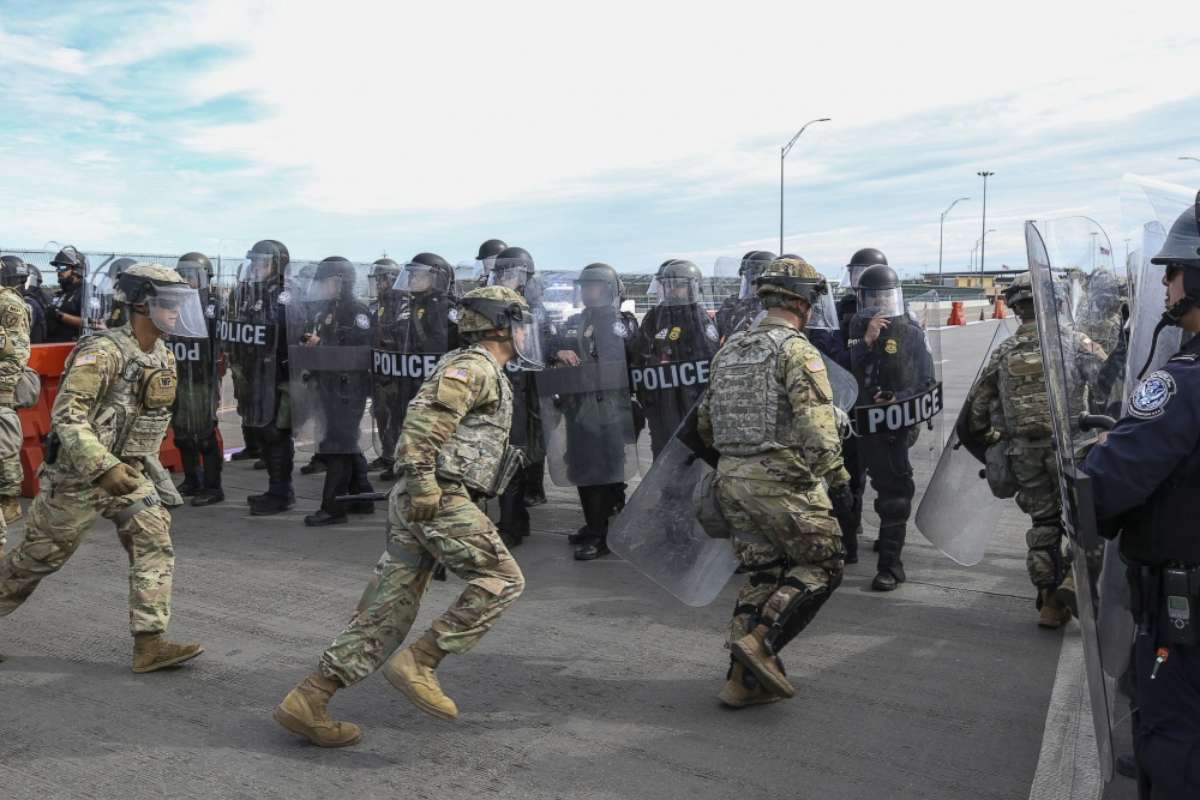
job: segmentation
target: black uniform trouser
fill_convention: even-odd
[[[180,455],[186,479],[206,489],[220,489],[222,485],[221,477],[224,459],[219,445],[215,422],[212,431],[202,438],[176,434],[175,443]]]
[[[862,527],[861,522],[866,479],[866,468],[859,455],[857,436],[843,440],[843,460],[850,477],[849,485],[852,497],[852,513],[845,518],[839,517],[843,546],[847,556],[857,560],[858,540]]]
[[[874,508],[880,518],[878,571],[892,571],[897,579],[903,579],[901,555],[906,536],[906,527],[915,491],[909,454],[910,431],[902,431],[894,434],[874,434],[857,439],[858,458],[876,493]]]
[[[625,482],[577,487],[588,533],[601,543],[606,543],[609,521],[625,504]]]
[[[1134,745],[1141,777],[1140,797],[1144,800],[1181,800],[1200,797],[1200,647],[1170,645],[1168,658],[1159,668],[1154,679],[1150,680],[1156,657],[1156,636],[1139,635],[1135,647],[1137,711],[1134,722]]]
[[[322,494],[321,508],[331,515],[341,515],[346,513],[345,505],[336,501],[335,497],[339,495],[364,493],[373,491],[367,472],[368,466],[363,453],[321,453],[317,456],[326,466]]]

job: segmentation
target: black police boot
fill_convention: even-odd
[[[906,581],[906,575],[900,558],[906,534],[906,525],[881,525],[879,543],[879,556],[876,575],[872,583],[872,589],[879,591],[891,591],[896,589],[899,584]]]
[[[348,523],[348,518],[345,513],[333,514],[324,509],[320,509],[316,512],[305,516],[304,520],[304,524],[309,527],[320,527]]]
[[[218,487],[216,488],[208,488],[202,489],[195,495],[191,501],[191,506],[200,507],[216,504],[225,501],[224,491]]]

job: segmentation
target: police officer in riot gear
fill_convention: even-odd
[[[643,316],[633,354],[632,387],[646,416],[653,454],[656,459],[680,423],[699,399],[708,383],[708,365],[720,344],[719,331],[701,304],[702,272],[693,262],[679,259],[669,259],[661,264],[650,289],[659,302]]]
[[[300,347],[315,349],[317,366],[304,372],[306,399],[293,398],[294,407],[302,403],[309,408],[316,423],[317,457],[326,466],[321,508],[305,517],[305,526],[318,527],[348,522],[347,512],[374,513],[374,503],[367,501],[355,503],[348,508],[335,499],[340,495],[373,492],[367,477],[367,463],[360,447],[360,428],[371,386],[370,376],[362,373],[351,363],[356,349],[366,359],[371,340],[370,310],[357,299],[355,292],[357,275],[354,265],[342,256],[331,256],[320,262],[304,299],[303,315],[308,321],[307,329],[299,333]],[[340,364],[322,362],[320,348],[337,347]]]
[[[1197,635],[1200,622],[1200,543],[1195,524],[1200,508],[1200,339],[1194,335],[1172,358],[1141,381],[1130,395],[1127,413],[1100,444],[1091,449],[1084,462],[1102,535],[1111,537],[1120,531],[1120,553],[1128,569],[1138,630],[1134,647],[1136,701],[1133,728],[1141,797],[1171,799],[1200,797],[1200,646]],[[1181,327],[1186,335],[1200,333],[1200,197],[1197,205],[1187,209],[1173,225],[1161,250],[1150,263],[1165,266],[1166,310],[1154,336],[1169,326]],[[1154,291],[1154,286],[1138,286],[1139,294]]]
[[[56,342],[72,341],[78,338],[83,324],[82,315],[83,285],[88,269],[88,259],[72,245],[67,245],[58,252],[50,264],[56,268],[60,292],[54,299],[48,311],[48,330],[47,341]]]
[[[369,277],[374,285],[374,301],[370,308],[376,345],[385,348],[397,346],[388,339],[394,332],[394,322],[397,316],[400,295],[393,287],[402,270],[401,264],[390,258],[384,257],[373,262]],[[400,425],[391,418],[398,413],[399,396],[396,384],[376,369],[373,373],[372,400],[372,411],[379,440],[379,455],[367,465],[369,470],[390,470]]]
[[[217,299],[212,295],[213,267],[207,256],[199,252],[190,252],[180,257],[175,269],[191,287],[197,290],[209,334],[205,339],[173,340],[167,344],[174,350],[179,381],[172,423],[175,444],[180,453],[185,479],[178,488],[181,495],[192,497],[192,506],[204,506],[224,501],[222,482],[223,455],[218,438],[217,401],[219,380],[217,372]]]
[[[936,383],[933,362],[923,330],[907,315],[897,273],[887,265],[880,264],[863,270],[858,280],[856,314],[849,320],[848,331],[852,371],[859,382],[859,407],[892,402],[917,394]],[[919,426],[913,425],[901,429],[870,433],[860,429],[857,444],[856,483],[862,484],[864,474],[869,476],[876,493],[875,508],[880,517],[878,566],[872,589],[890,592],[906,579],[901,558],[915,487],[908,451],[919,435]]]
[[[755,290],[755,281],[776,257],[774,253],[767,251],[749,251],[742,257],[738,272],[741,280],[738,296],[726,298],[716,315],[716,325],[723,341],[733,333],[746,328],[763,308]]]
[[[47,306],[40,290],[40,273],[18,256],[12,255],[0,256],[0,285],[16,288],[22,295],[30,314],[30,329],[29,333],[30,345],[45,342],[47,324],[46,320]]]
[[[500,518],[498,526],[502,539],[510,548],[519,545],[530,532],[530,517],[528,508],[538,500],[545,502],[543,483],[545,459],[539,403],[535,375],[511,360],[504,368],[513,388],[513,412],[509,443],[522,451],[525,457],[524,465],[517,470],[500,498]],[[485,258],[485,251],[490,252],[503,243],[498,240],[489,240],[480,247],[481,261],[487,265],[487,258],[492,258],[486,285],[507,287],[520,294],[529,305],[539,331],[545,333],[546,319],[533,258],[523,247],[506,247]]]
[[[619,310],[624,297],[624,287],[615,269],[608,264],[596,262],[582,269],[577,282],[577,290],[583,310],[568,319],[552,339],[551,353],[558,362],[571,366],[593,362],[631,362],[637,333],[637,320],[632,314]],[[622,461],[624,456],[614,450],[627,446],[620,435],[612,436],[612,431],[595,429],[587,416],[574,414],[575,409],[569,407],[566,411],[567,450],[566,461],[571,481],[577,486],[585,519],[585,527],[570,540],[578,546],[574,554],[576,560],[593,560],[608,553],[607,538],[609,521],[624,505],[626,484],[622,482],[591,483],[589,475],[597,464],[603,465],[606,474],[610,465]],[[612,408],[630,409],[627,385],[621,389],[601,389],[597,394],[612,395]],[[624,398],[614,396],[618,390],[624,393]],[[641,426],[635,423],[632,429],[634,433]]]

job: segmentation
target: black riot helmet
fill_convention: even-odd
[[[860,275],[856,292],[861,313],[873,316],[898,317],[902,315],[904,308],[903,295],[899,278],[895,270],[885,264],[880,264],[866,268]]]
[[[857,289],[861,275],[871,267],[879,265],[888,266],[888,260],[883,252],[875,248],[862,248],[854,253],[846,267],[847,273],[842,283],[853,289]]]
[[[316,302],[353,299],[357,274],[353,263],[341,256],[330,256],[319,262],[308,290],[306,300]]]
[[[87,273],[88,263],[86,256],[78,251],[76,247],[72,245],[67,245],[61,249],[51,261],[51,265],[56,267],[57,270],[71,269],[81,277]]]
[[[247,254],[239,276],[240,281],[248,283],[264,283],[272,279],[281,280],[290,258],[287,248],[280,242],[276,240],[261,240],[254,245]]]
[[[618,308],[624,299],[624,285],[614,267],[602,262],[595,262],[586,266],[580,273],[575,282],[575,305],[590,308],[600,308],[607,307]]]
[[[497,239],[488,239],[479,246],[478,253],[476,257],[478,261],[484,261],[487,259],[499,256],[505,250],[509,248],[503,240]]]
[[[193,251],[180,256],[175,270],[195,289],[206,289],[211,285],[214,273],[212,264],[207,256],[197,251]]]
[[[532,276],[536,270],[534,259],[528,251],[520,247],[513,246],[505,248],[497,254],[487,279],[487,285],[505,286],[523,294]]]
[[[649,294],[656,296],[660,305],[688,305],[698,303],[701,298],[701,290],[703,275],[698,266],[690,261],[682,259],[669,259],[661,264],[649,288]]]
[[[26,287],[30,279],[31,272],[35,271],[20,257],[13,255],[0,256],[0,286],[13,288]]]
[[[454,286],[454,269],[442,256],[428,252],[422,252],[414,256],[404,267],[393,287],[397,291],[401,291],[419,295],[429,292],[445,294],[451,292]]]

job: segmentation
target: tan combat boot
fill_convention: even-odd
[[[432,632],[427,632],[420,639],[396,653],[384,664],[383,671],[386,679],[409,699],[418,709],[441,719],[452,720],[457,718],[458,710],[455,702],[444,694],[434,671],[444,653],[437,647]]]
[[[11,525],[22,518],[23,513],[18,500],[16,497],[4,497],[0,499],[0,510],[3,514],[5,523]]]
[[[768,628],[764,625],[759,625],[750,633],[732,644],[731,649],[734,658],[752,672],[766,690],[785,698],[792,698],[795,694],[795,690],[780,667],[774,656],[767,651],[764,641]]]
[[[135,634],[132,671],[136,673],[146,673],[183,663],[203,653],[203,648],[197,644],[181,645],[169,642],[157,634]]]
[[[273,713],[274,720],[286,729],[321,747],[343,747],[359,743],[362,738],[361,728],[353,723],[335,721],[330,718],[327,709],[327,703],[340,685],[335,681],[314,672],[289,692]]]
[[[1041,628],[1050,629],[1057,629],[1071,620],[1071,610],[1060,603],[1055,589],[1041,589],[1042,602],[1038,624]]]
[[[730,669],[727,681],[718,694],[718,698],[723,705],[732,708],[741,708],[753,705],[774,703],[786,698],[774,694],[763,687],[745,668],[741,663],[735,662]],[[748,687],[746,677],[749,674],[752,688]]]

